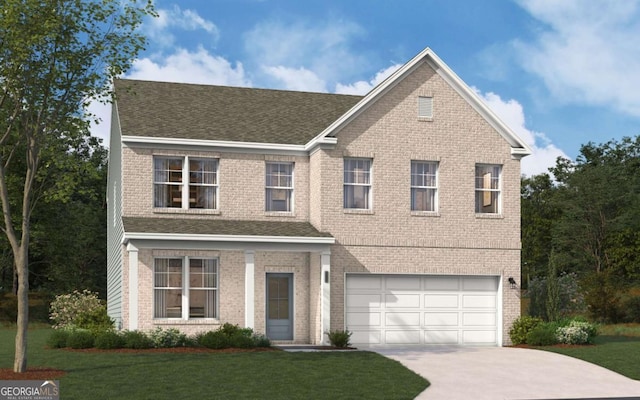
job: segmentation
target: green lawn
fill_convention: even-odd
[[[621,332],[625,332],[628,336],[614,335],[612,333],[621,331],[619,326],[608,326],[600,331],[606,334],[596,337],[595,342],[596,346],[583,346],[567,348],[557,347],[541,347],[541,349],[566,355],[587,361],[601,366],[636,380],[640,380],[640,334],[640,330],[623,328]]]
[[[211,353],[189,354],[157,353],[126,354],[120,353],[85,353],[45,348],[45,342],[51,330],[40,328],[29,332],[29,366],[51,367],[67,371],[66,375],[60,379],[62,399],[179,399],[194,398],[243,399],[412,399],[429,385],[427,381],[396,362],[375,353],[358,351],[301,353],[277,352],[249,353]],[[13,363],[13,344],[15,329],[0,327],[0,368],[10,368]]]

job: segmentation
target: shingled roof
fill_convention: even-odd
[[[114,83],[117,105],[122,135],[164,138],[172,138],[303,145],[310,141],[363,98],[358,96],[233,87],[161,82],[117,79]]]
[[[123,221],[125,232],[130,233],[205,235],[259,236],[282,237],[299,237],[316,238],[331,237],[329,233],[320,232],[308,222],[286,221],[250,221],[207,219],[190,219],[127,217],[123,217]]]

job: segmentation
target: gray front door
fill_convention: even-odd
[[[293,340],[293,274],[287,273],[268,273],[266,276],[266,334],[269,339],[276,340]]]

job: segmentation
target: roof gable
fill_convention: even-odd
[[[123,135],[140,137],[236,142],[293,144],[304,145],[316,136],[359,101],[363,97],[346,95],[232,87],[118,79],[114,82],[121,129]]]
[[[332,143],[336,134],[355,118],[410,74],[423,63],[426,63],[478,113],[511,145],[511,154],[516,157],[521,157],[531,154],[532,150],[519,136],[500,120],[497,116],[472,89],[467,86],[431,49],[426,48],[373,89],[348,111],[342,115],[328,126],[317,136],[306,145],[309,149],[318,144],[325,143]]]

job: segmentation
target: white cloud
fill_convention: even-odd
[[[372,80],[368,81],[358,81],[354,83],[345,85],[346,84],[337,83],[335,92],[339,94],[345,94],[364,95],[366,94],[392,74],[402,66],[401,64],[395,64],[378,72]]]
[[[135,79],[188,83],[211,84],[233,86],[252,86],[251,82],[246,76],[242,63],[238,62],[234,65],[223,57],[213,55],[201,48],[194,52],[179,48],[175,52],[157,62],[149,58],[143,58],[135,61],[127,78]]]
[[[170,30],[177,28],[184,31],[196,31],[201,30],[207,33],[210,39],[215,43],[219,37],[219,31],[215,24],[202,18],[197,12],[189,9],[183,10],[175,4],[172,9],[157,9],[158,17],[151,19],[143,25],[143,29],[149,40],[156,46],[160,46],[169,47],[174,45],[176,41],[176,37]]]
[[[502,100],[499,95],[491,92],[483,94],[474,88],[485,102],[504,123],[508,126],[522,139],[532,148],[532,154],[522,159],[521,168],[523,174],[530,176],[542,173],[548,173],[548,168],[555,166],[557,157],[561,156],[567,158],[569,157],[560,149],[556,147],[544,133],[532,131],[526,128],[524,112],[521,104],[513,99],[506,101]]]
[[[94,101],[88,106],[88,112],[93,115],[90,127],[91,135],[103,139],[103,143],[107,148],[109,145],[110,130],[111,120],[111,104],[104,104]],[[96,123],[92,120],[97,118],[100,123]]]
[[[361,70],[367,65],[366,57],[352,51],[351,44],[353,39],[363,34],[363,29],[358,25],[352,22],[338,19],[328,19],[324,21],[313,21],[297,20],[288,22],[279,20],[272,20],[258,24],[244,36],[245,48],[252,62],[258,65],[258,69],[269,72],[269,68],[281,67],[293,70],[308,70],[328,83],[332,83],[345,76]]]
[[[535,18],[543,23],[534,42],[514,41],[520,63],[524,69],[542,78],[547,88],[557,100],[569,103],[609,106],[621,112],[640,117],[640,66],[640,48],[637,44],[640,36],[640,0],[607,0],[597,1],[575,0],[519,0],[520,5]]]
[[[327,91],[325,82],[313,72],[304,68],[289,68],[282,66],[278,66],[276,67],[263,67],[264,71],[275,78],[284,83],[284,88],[290,90],[316,92],[325,92]]]

